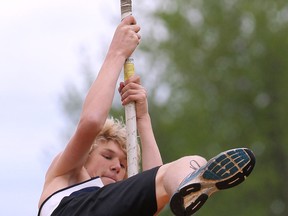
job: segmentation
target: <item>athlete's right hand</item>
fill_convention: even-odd
[[[114,34],[109,50],[110,52],[114,52],[119,55],[125,57],[125,59],[132,55],[132,54],[140,42],[141,41],[141,37],[139,33],[140,29],[140,28],[139,24],[138,26],[136,20],[133,16],[129,16],[125,18],[124,18],[117,28]]]

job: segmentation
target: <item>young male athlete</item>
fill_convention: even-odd
[[[148,111],[147,96],[138,76],[134,76],[125,82],[120,84],[119,90],[123,105],[133,101],[136,106],[136,112],[137,126],[141,143],[142,157],[142,168],[143,172],[127,179],[127,167],[125,143],[126,139],[125,125],[119,121],[108,117],[109,112],[111,107],[118,78],[126,58],[132,54],[140,42],[141,38],[139,34],[140,28],[133,16],[129,16],[123,20],[116,30],[106,57],[97,77],[89,90],[84,102],[79,122],[75,132],[63,151],[55,157],[46,174],[44,186],[39,202],[39,215],[44,216],[52,215],[77,216],[107,215],[118,216],[148,216],[157,215],[166,204],[170,203],[171,209],[175,215],[191,215],[200,208],[211,194],[219,190],[230,188],[239,184],[251,173],[255,163],[254,155],[250,150],[243,148],[229,150],[218,155],[207,162],[202,156],[186,156],[163,166],[161,157],[154,136]]]

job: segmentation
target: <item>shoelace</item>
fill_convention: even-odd
[[[191,160],[190,163],[190,168],[193,170],[195,171],[193,173],[198,170],[201,166],[199,164],[196,160]]]

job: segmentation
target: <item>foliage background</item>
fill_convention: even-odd
[[[227,149],[239,147],[247,147],[253,150],[257,159],[254,171],[244,184],[211,197],[200,211],[194,215],[227,215],[241,216],[246,215],[261,216],[288,215],[288,191],[287,182],[288,176],[287,113],[288,93],[287,89],[288,77],[287,73],[288,65],[288,2],[283,0],[249,1],[232,0],[204,1],[197,0],[189,1],[178,0],[170,1],[159,0],[153,8],[145,1],[134,3],[142,28],[142,43],[135,55],[137,72],[142,76],[143,85],[149,90],[149,106],[156,138],[165,163],[188,154],[197,154],[209,158]],[[84,62],[83,67],[84,89],[78,89],[72,83],[61,97],[63,113],[67,115],[68,126],[67,133],[75,127],[85,93],[97,73],[89,68],[90,62]],[[111,114],[119,117],[125,115],[116,98]],[[172,215],[168,207],[160,214],[164,216]]]

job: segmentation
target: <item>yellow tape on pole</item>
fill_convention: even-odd
[[[134,63],[134,59],[132,58],[128,58],[125,63],[124,66],[124,80],[126,80],[132,76],[133,76],[135,72]]]

